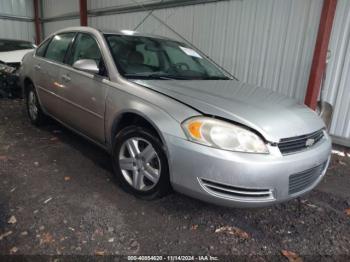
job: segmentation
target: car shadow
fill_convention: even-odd
[[[51,133],[56,138],[63,143],[68,145],[81,153],[85,157],[91,160],[95,164],[99,167],[112,174],[113,176],[113,168],[111,160],[109,153],[97,145],[85,138],[79,135],[63,125],[53,119],[49,119],[47,124],[45,126],[39,127],[42,131]]]

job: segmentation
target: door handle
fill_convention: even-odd
[[[35,64],[34,69],[37,71],[41,70],[41,66],[40,65],[36,65]]]
[[[65,74],[66,75],[62,75],[61,77],[64,82],[68,82],[71,81],[71,77],[70,79],[69,75]]]

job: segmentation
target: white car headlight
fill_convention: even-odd
[[[192,141],[201,144],[220,149],[232,151],[268,154],[269,152],[265,142],[257,135],[253,132],[242,127],[217,119],[206,117],[193,117],[183,122],[182,126],[188,138]]]

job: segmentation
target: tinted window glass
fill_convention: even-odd
[[[98,64],[96,65],[100,65],[101,59],[101,53],[98,45],[95,39],[91,36],[87,34],[84,34],[80,33],[77,38],[73,47],[70,57],[69,57],[67,62],[69,65],[73,65],[76,61],[83,59],[89,59],[94,60]]]
[[[184,52],[179,48],[175,48],[172,46],[166,46],[165,49],[172,64],[177,65],[183,65],[182,68],[188,67],[197,72],[204,74],[206,73],[207,68],[201,66],[201,64],[200,60],[203,60],[201,59],[194,59],[192,56],[188,55],[184,55]]]
[[[47,40],[42,44],[38,48],[36,52],[36,55],[40,57],[43,57],[45,54],[45,52],[49,43],[50,43],[50,39]]]
[[[59,62],[63,62],[65,57],[66,52],[75,34],[76,33],[63,33],[65,34],[61,34],[54,36],[49,45],[46,52],[45,57],[52,60]]]
[[[32,49],[36,48],[35,47],[31,42],[15,40],[0,40],[0,52],[5,52],[19,50]]]
[[[183,79],[224,80],[230,79],[214,64],[208,60],[197,51],[183,43],[166,39],[160,39],[156,38],[139,36],[117,35],[105,35],[115,62],[120,72],[124,77],[136,79]]]
[[[149,50],[147,50],[145,44],[141,44],[136,46],[136,51],[140,52],[143,56],[144,60],[143,63],[146,65],[156,67],[156,68],[159,67],[159,57],[158,57],[156,52],[153,52]]]

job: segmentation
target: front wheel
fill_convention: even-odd
[[[30,85],[26,94],[26,104],[28,116],[32,124],[39,126],[45,123],[46,117],[42,111],[40,106],[36,92],[33,85]]]
[[[116,175],[122,186],[126,190],[141,198],[148,199],[152,199],[163,196],[170,191],[169,171],[167,157],[163,146],[161,142],[153,132],[147,129],[135,126],[131,126],[126,128],[119,132],[115,138],[115,141],[113,151],[113,164]]]

